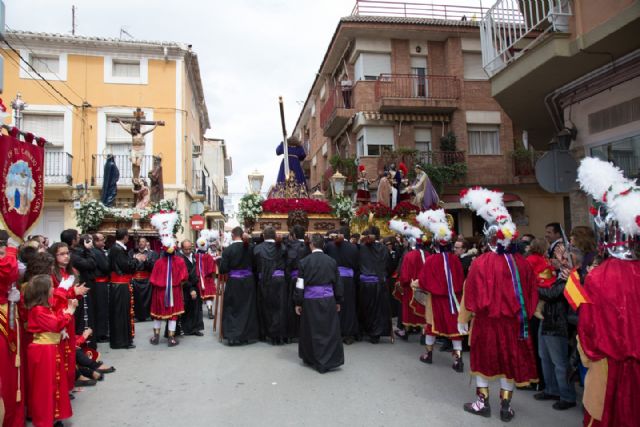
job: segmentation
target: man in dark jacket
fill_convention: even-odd
[[[71,256],[71,261],[72,267],[78,271],[79,275],[78,281],[85,284],[89,291],[79,303],[78,307],[75,312],[75,316],[76,334],[81,335],[86,328],[95,329],[94,321],[95,313],[94,305],[95,297],[95,278],[96,262],[92,251],[93,245],[93,238],[89,235],[78,236],[78,231],[74,229],[66,229],[61,234],[61,241],[68,245]]]
[[[109,309],[110,271],[109,261],[107,257],[107,251],[104,249],[106,241],[104,235],[97,233],[93,235],[93,247],[92,251],[96,263],[95,282],[96,283],[94,292],[95,324],[94,334],[98,342],[108,342],[109,320]]]
[[[185,312],[181,317],[180,323],[182,332],[185,335],[203,336],[204,324],[203,317],[202,302],[195,266],[195,260],[193,252],[193,243],[188,240],[184,240],[181,245],[181,255],[185,262],[189,275],[188,282],[183,287],[183,295],[185,308]]]

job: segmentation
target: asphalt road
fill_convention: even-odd
[[[107,375],[104,381],[75,393],[73,418],[64,424],[76,427],[139,426],[445,426],[489,426],[502,425],[499,417],[498,382],[491,383],[492,418],[481,418],[463,412],[462,404],[474,398],[475,386],[468,374],[468,352],[464,355],[466,372],[460,375],[452,370],[449,353],[434,352],[434,364],[429,366],[417,361],[422,348],[414,336],[409,342],[399,341],[392,345],[387,339],[376,345],[361,341],[345,348],[345,365],[340,369],[323,375],[303,365],[297,355],[297,344],[276,347],[263,343],[240,347],[226,347],[213,338],[212,321],[206,320],[205,337],[182,337],[178,347],[168,348],[164,339],[156,348],[148,343],[152,328],[151,322],[136,324],[136,350],[109,350],[108,345],[100,344],[105,362],[116,366],[117,372]],[[532,392],[516,391],[512,402],[516,415],[510,426],[576,427],[581,425],[582,409],[576,408],[562,412],[551,409],[551,403],[534,401]]]

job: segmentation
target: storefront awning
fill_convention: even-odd
[[[445,114],[420,114],[398,113],[382,113],[374,111],[364,111],[363,115],[366,120],[394,121],[417,122],[450,122],[450,116]]]
[[[444,204],[444,210],[450,210],[465,209],[465,207],[460,204],[460,197],[457,195],[451,195],[447,194],[441,196],[441,200]],[[524,203],[518,195],[511,193],[505,193],[503,199],[506,207],[525,207]]]

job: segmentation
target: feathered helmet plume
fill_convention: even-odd
[[[433,241],[438,243],[443,246],[449,244],[454,237],[454,233],[450,228],[444,209],[438,209],[436,210],[427,210],[417,215],[416,220],[421,225],[433,234]]]
[[[202,229],[199,234],[199,237],[196,242],[197,249],[202,251],[206,251],[210,247],[215,245],[220,238],[220,232],[216,230]]]
[[[460,202],[467,208],[476,212],[476,214],[483,218],[487,224],[485,227],[484,234],[490,242],[495,238],[495,242],[504,248],[508,247],[513,239],[518,238],[518,232],[509,212],[506,208],[503,201],[504,193],[480,187],[474,187],[467,189],[463,189],[460,194]]]
[[[174,253],[176,243],[173,232],[174,227],[178,219],[178,214],[174,211],[161,211],[158,213],[154,214],[151,220],[151,225],[156,228],[159,234],[161,242],[165,251],[168,253]]]
[[[621,259],[634,259],[635,255],[630,246],[638,243],[637,238],[640,234],[640,187],[632,180],[625,178],[622,170],[610,163],[596,158],[587,157],[582,160],[578,170],[578,181],[582,190],[589,194],[594,200],[596,206],[589,208],[596,224],[603,235],[603,239],[610,254]]]
[[[418,239],[423,235],[423,231],[417,227],[413,226],[402,220],[393,219],[389,221],[389,229],[394,232],[408,238]]]

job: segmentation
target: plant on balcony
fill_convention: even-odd
[[[344,195],[340,195],[331,200],[331,205],[334,215],[344,221],[348,222],[354,217],[354,213],[353,204],[351,197]]]
[[[514,161],[514,172],[516,176],[529,175],[534,174],[535,151],[525,148],[523,143],[517,139],[514,143],[514,150],[510,154]]]
[[[456,145],[457,139],[454,133],[450,131],[445,135],[440,138],[440,147],[441,151],[452,152],[458,151]]]
[[[453,163],[449,165],[444,165],[424,164],[422,165],[424,169],[438,193],[442,192],[444,184],[451,183],[465,177],[467,173],[467,163]]]
[[[83,233],[86,233],[96,231],[98,227],[102,222],[104,218],[108,213],[108,209],[98,200],[89,200],[82,203],[80,208],[76,210],[76,219],[77,225]]]
[[[264,200],[259,194],[245,194],[241,199],[239,205],[239,212],[238,214],[241,220],[246,221],[254,221],[263,211],[262,204]]]

